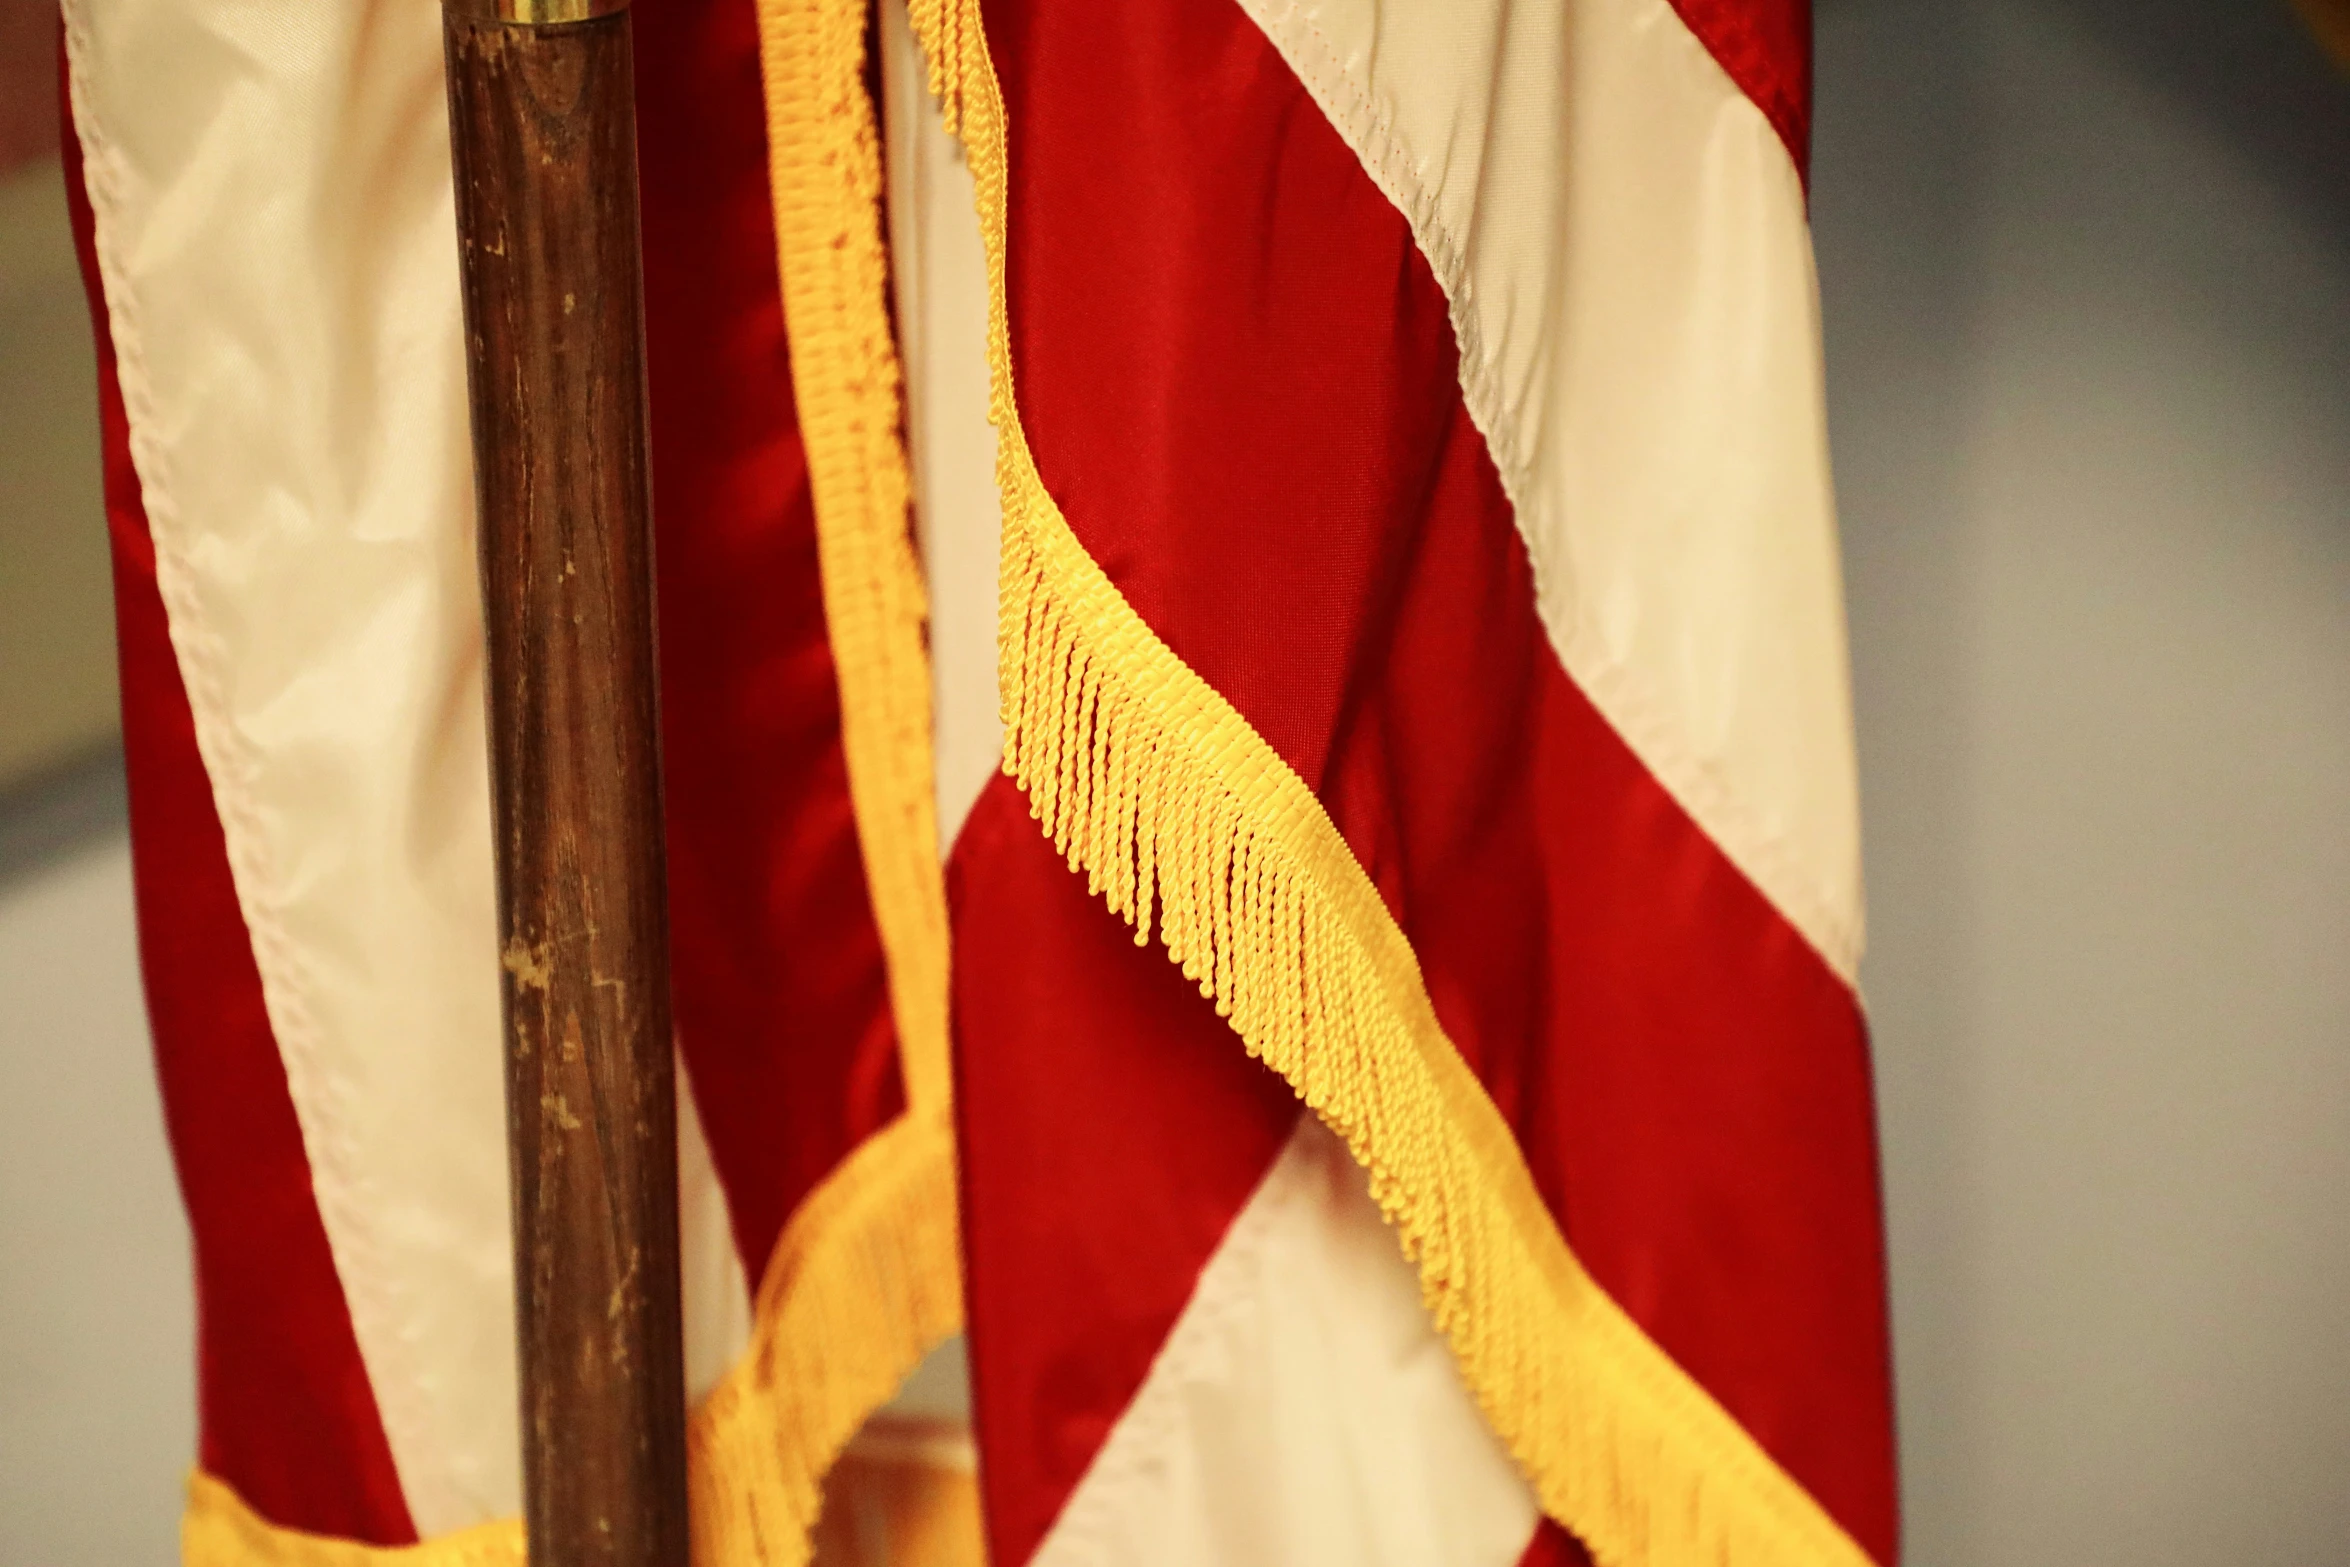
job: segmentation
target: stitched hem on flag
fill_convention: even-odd
[[[1005,109],[976,0],[912,0],[913,22],[945,120],[963,142],[975,177],[989,273],[991,403],[1003,513],[999,663],[1007,767],[1057,849],[1146,944],[1153,933],[1241,1037],[1347,1143],[1421,1278],[1424,1301],[1480,1405],[1549,1513],[1612,1567],[1743,1563],[1864,1567],[1866,1554],[1706,1391],[1671,1360],[1588,1275],[1539,1197],[1509,1127],[1441,1029],[1411,947],[1320,802],[1263,738],[1147,626],[1077,539],[1040,480],[1017,413],[1007,314],[1008,164]]]
[[[860,1145],[794,1214],[762,1281],[751,1346],[694,1414],[688,1432],[692,1553],[700,1567],[803,1567],[809,1560],[828,1473],[872,1411],[888,1400],[926,1353],[962,1326],[953,1134],[944,1112],[909,1112]],[[524,1531],[519,1519],[500,1520],[410,1546],[380,1547],[276,1526],[259,1516],[228,1485],[199,1471],[191,1476],[182,1530],[183,1567],[525,1567]]]

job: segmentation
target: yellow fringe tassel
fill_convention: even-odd
[[[809,1559],[825,1475],[866,1418],[894,1393],[927,1352],[962,1326],[948,1034],[949,935],[936,825],[925,591],[909,527],[910,478],[902,440],[901,376],[889,317],[878,126],[865,81],[865,0],[760,0],[757,7],[779,265],[798,420],[809,464],[828,635],[838,679],[844,756],[873,917],[884,949],[908,1112],[857,1150],[792,1220],[762,1283],[755,1345],[697,1415],[692,1434],[693,1545],[697,1563],[799,1567]]]
[[[180,1530],[183,1567],[525,1567],[524,1533],[518,1519],[499,1520],[410,1547],[384,1548],[283,1528],[261,1518],[229,1486],[199,1470],[188,1476],[188,1502]]]
[[[874,110],[865,86],[866,6],[859,0],[758,0],[779,265],[798,418],[809,461],[827,625],[840,687],[843,747],[873,912],[885,952],[909,1104],[942,1107],[949,1097],[947,1018],[948,933],[936,824],[924,584],[909,527],[910,480],[902,440],[901,378],[887,305],[888,268],[879,210],[883,178]]]
[[[947,124],[962,138],[973,170],[990,273],[991,420],[997,432],[1003,513],[999,665],[1008,769],[1057,849],[1145,943],[1153,933],[1243,1039],[1348,1143],[1422,1278],[1425,1302],[1487,1416],[1530,1480],[1544,1508],[1612,1566],[1866,1567],[1860,1547],[1591,1281],[1542,1204],[1507,1125],[1441,1031],[1410,947],[1315,796],[1242,717],[1151,632],[1080,544],[1041,483],[1017,416],[1006,312],[1007,169],[1005,111],[975,0],[912,0],[913,20]]]
[[[808,1561],[826,1473],[870,1414],[892,1396],[923,1355],[962,1324],[953,1138],[944,1109],[909,1113],[865,1142],[793,1216],[762,1284],[753,1345],[694,1416],[689,1447],[694,1560],[703,1567],[799,1567]]]

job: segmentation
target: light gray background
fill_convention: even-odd
[[[1815,201],[1855,659],[1874,938],[1863,978],[1875,1019],[1889,1198],[1909,1560],[1918,1567],[2312,1567],[2350,1562],[2350,94],[2273,0],[1821,0]],[[0,1567],[115,1567],[167,1561],[193,1424],[185,1245],[144,1051],[117,783],[105,758],[53,768],[0,798]],[[65,484],[47,399],[89,396],[80,340],[0,286],[0,408],[40,407],[43,418],[0,425],[0,494],[55,496],[54,534],[79,541],[83,592],[104,570],[93,483]]]
[[[2329,73],[2281,4],[2116,0],[2031,4],[1821,0],[1815,212],[1853,635],[1873,934],[1863,983],[1874,1012],[1890,1213],[1909,1559],[1922,1567],[2350,1563],[2350,88]]]

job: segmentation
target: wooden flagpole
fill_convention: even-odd
[[[672,1042],[669,1000],[641,267],[630,33],[624,0],[445,0],[445,40],[479,518],[503,980],[526,1520],[533,1567],[686,1567],[688,1547]]]

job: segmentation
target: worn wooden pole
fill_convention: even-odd
[[[446,0],[444,22],[478,501],[502,952],[526,1521],[533,1567],[685,1567],[688,1555],[673,1081],[656,694],[655,623],[631,49],[625,0]]]

